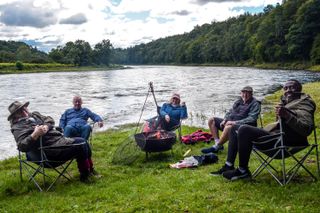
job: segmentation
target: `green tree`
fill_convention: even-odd
[[[110,40],[106,39],[108,40],[103,40],[99,43],[94,46],[93,55],[93,59],[96,64],[100,64],[109,65],[111,57],[112,44],[111,44]]]
[[[297,17],[294,24],[290,27],[288,35],[286,37],[288,44],[288,51],[291,57],[297,59],[308,60],[310,57],[310,53],[315,36],[320,32],[320,0],[308,0],[301,5],[298,10],[296,16]]]
[[[29,62],[31,58],[31,51],[29,47],[25,45],[21,46],[20,46],[17,51],[16,55],[16,59],[23,62]]]
[[[311,52],[311,60],[314,65],[316,64],[320,64],[320,32],[315,38],[313,44]]]

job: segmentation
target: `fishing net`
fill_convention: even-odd
[[[115,151],[112,158],[112,163],[115,164],[125,165],[129,165],[135,162],[143,152],[141,151],[144,151],[149,152],[154,150],[145,150],[146,141],[145,138],[142,140],[136,137],[141,134],[136,134],[139,132],[145,127],[147,127],[145,125],[141,126],[140,123],[145,106],[150,92],[151,93],[152,93],[158,113],[159,108],[156,101],[154,93],[153,86],[152,82],[150,82],[148,92],[145,99],[141,112],[139,119],[136,126],[135,132],[128,137],[123,140],[118,146]],[[146,131],[150,131],[153,129],[149,129]],[[136,139],[139,143],[137,145]],[[139,128],[141,130],[140,131],[138,131]]]
[[[112,157],[112,162],[113,164],[124,165],[129,165],[134,163],[139,157],[142,153],[135,140],[134,135],[135,134],[131,134],[131,135],[120,142],[115,151]]]

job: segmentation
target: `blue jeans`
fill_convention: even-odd
[[[82,126],[76,127],[68,125],[64,128],[64,136],[67,137],[79,137],[83,138],[87,141],[88,141],[90,134],[92,130],[90,125],[87,124]]]

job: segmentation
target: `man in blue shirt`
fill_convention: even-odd
[[[88,109],[86,108],[82,108],[82,100],[80,96],[75,96],[73,99],[73,103],[74,107],[66,110],[62,115],[60,119],[59,127],[61,127],[64,131],[64,136],[67,137],[81,137],[85,139],[86,140],[88,140],[91,132],[92,131],[91,127],[87,122],[89,118],[95,122],[97,122],[99,127],[103,127],[103,122],[100,116],[92,112]]]

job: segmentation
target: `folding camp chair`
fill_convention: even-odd
[[[20,178],[23,182],[23,169],[25,170],[30,182],[31,180],[35,184],[39,191],[49,191],[58,180],[62,177],[70,181],[71,176],[67,172],[68,168],[73,161],[74,157],[70,158],[70,160],[64,161],[56,161],[48,160],[46,156],[45,151],[49,150],[65,148],[69,146],[76,146],[81,145],[84,143],[61,146],[43,146],[42,141],[42,136],[40,139],[40,145],[39,149],[35,152],[29,152],[24,155],[19,151],[18,157],[20,170]],[[48,179],[52,182],[48,185],[46,183]],[[51,169],[53,172],[47,172],[46,169]],[[36,160],[29,160],[34,159]],[[51,174],[53,173],[56,175]]]
[[[280,133],[273,135],[264,136],[259,138],[253,142],[253,152],[261,164],[253,173],[252,178],[256,177],[265,169],[269,172],[272,177],[282,186],[287,184],[296,176],[299,169],[302,168],[316,181],[317,180],[316,176],[308,170],[304,164],[307,158],[313,150],[315,150],[317,167],[318,176],[320,175],[319,164],[318,146],[317,141],[316,131],[316,127],[313,128],[314,143],[302,146],[288,146],[284,145],[283,138],[284,134],[285,134],[282,130],[282,123],[280,119]],[[281,169],[276,170],[274,162],[276,159],[281,161]],[[306,152],[299,157],[295,154],[303,150],[306,149]],[[293,165],[288,166],[288,160],[293,158]],[[273,148],[261,148],[264,147],[268,147],[268,144],[274,144]]]

